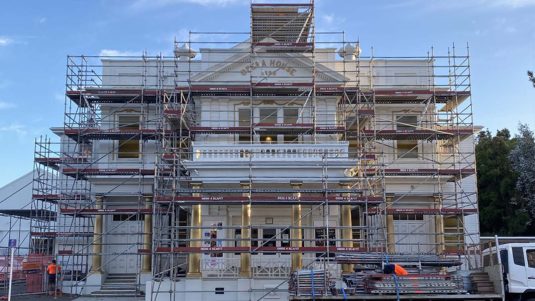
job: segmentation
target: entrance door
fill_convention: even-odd
[[[104,265],[105,269],[108,273],[135,273],[139,271],[141,264],[141,257],[137,254],[142,242],[142,223],[143,215],[139,215],[121,214],[116,214],[109,217],[106,225],[107,231],[110,235],[106,236],[107,244],[107,248],[105,261]]]
[[[430,235],[425,235],[429,233],[429,226],[424,219],[422,215],[416,214],[399,214],[394,216],[394,220],[395,242],[396,252],[401,253],[424,253],[431,252],[433,248]]]

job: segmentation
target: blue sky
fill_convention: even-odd
[[[190,31],[249,31],[249,0],[96,0],[92,1],[72,0],[40,1],[1,1],[0,11],[0,186],[31,170],[33,165],[34,137],[50,134],[48,127],[61,125],[63,120],[66,55],[95,55],[103,52],[121,54],[148,52],[152,54],[171,52],[174,38],[184,39]],[[436,53],[444,54],[454,41],[460,47],[469,43],[471,54],[474,115],[475,123],[494,130],[506,127],[514,130],[519,122],[527,123],[535,129],[535,89],[527,82],[526,69],[535,69],[535,0],[408,0],[404,1],[368,0],[316,0],[316,22],[318,31],[345,31],[348,40],[360,39],[364,55],[369,55],[369,49],[373,46],[376,55],[413,56],[425,55],[433,45]]]

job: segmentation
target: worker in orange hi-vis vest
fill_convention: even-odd
[[[405,276],[409,274],[405,268],[398,264],[385,264],[383,270],[385,274],[394,274],[398,276]]]
[[[407,270],[403,268],[403,267],[398,264],[394,264],[394,273],[398,276],[404,276],[408,275],[408,274]]]
[[[57,291],[58,287],[59,276],[61,273],[61,268],[58,264],[57,266],[56,260],[52,260],[50,264],[47,266],[48,282],[48,286],[49,294],[53,295],[58,292]]]

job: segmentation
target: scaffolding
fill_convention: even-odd
[[[478,245],[477,204],[469,55],[467,47],[462,55],[453,45],[445,55],[436,55],[432,49],[422,57],[384,57],[361,53],[360,42],[347,40],[345,32],[316,33],[313,1],[298,1],[294,4],[252,2],[250,32],[190,32],[187,41],[174,41],[174,56],[146,55],[135,57],[68,56],[64,127],[56,130],[61,140],[55,144],[45,137],[36,141],[33,216],[31,229],[33,253],[55,255],[71,276],[67,281],[73,293],[85,293],[92,275],[123,273],[136,274],[136,293],[144,289],[144,273],[152,276],[151,300],[163,295],[176,298],[177,289],[163,288],[162,281],[190,277],[289,279],[291,272],[304,268],[321,268],[339,276],[353,270],[352,261],[336,262],[337,254],[434,254],[442,258],[462,258],[471,244]]]

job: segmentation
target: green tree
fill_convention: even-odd
[[[519,133],[516,139],[516,145],[511,152],[510,157],[513,169],[518,176],[516,183],[516,190],[518,193],[517,203],[524,208],[525,208],[530,216],[531,226],[531,234],[535,234],[534,220],[535,214],[535,140],[534,133],[529,128],[527,124],[519,124]]]
[[[513,169],[509,157],[516,144],[516,139],[512,139],[509,130],[503,128],[494,136],[488,131],[483,131],[479,133],[476,149],[478,187],[479,195],[480,219],[480,226],[482,235],[522,235],[527,234],[529,225],[529,214],[518,200],[517,193],[515,187],[517,180],[517,175]]]
[[[535,88],[535,77],[533,72],[531,71],[527,71],[527,72],[529,79],[532,83]]]

